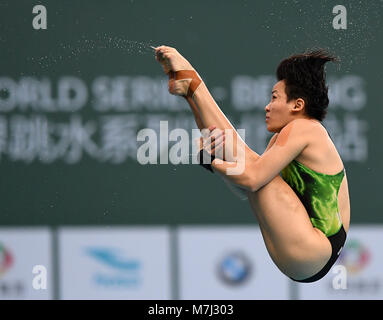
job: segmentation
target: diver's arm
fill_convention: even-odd
[[[231,182],[247,189],[248,191],[255,192],[268,183],[275,177],[292,161],[306,148],[309,142],[310,131],[310,127],[304,119],[296,119],[287,124],[276,137],[275,143],[266,151],[260,156],[256,156],[254,153],[246,157],[246,161],[242,164],[243,170],[236,173],[229,173],[234,168],[239,167],[240,163],[224,161],[216,159],[212,162],[212,166],[216,172],[226,176]]]

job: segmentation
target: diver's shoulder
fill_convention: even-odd
[[[319,121],[310,119],[302,118],[297,118],[299,119],[294,119],[289,122],[282,130],[287,131],[293,130],[296,133],[301,134],[309,132],[307,131],[318,130],[325,130],[324,128]]]
[[[297,118],[292,120],[288,123],[291,124],[305,126],[322,126],[321,122],[318,120],[310,118]]]
[[[307,144],[317,141],[321,141],[325,137],[328,135],[327,131],[321,123],[317,120],[308,119],[304,118],[300,118],[290,121],[279,133],[283,135],[288,135],[295,139],[302,141]]]
[[[315,119],[299,118],[293,120],[286,125],[286,127],[294,127],[294,131],[297,133],[302,134],[310,132],[312,134],[316,132],[321,133],[327,132],[327,131],[320,121],[319,121]]]

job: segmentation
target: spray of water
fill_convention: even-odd
[[[96,54],[106,50],[117,50],[122,51],[126,54],[137,55],[153,55],[153,49],[154,43],[150,40],[147,42],[137,41],[115,36],[104,34],[96,34],[96,37],[92,39],[84,36],[72,43],[65,43],[61,42],[58,46],[60,54],[49,52],[45,55],[28,57],[28,60],[38,64],[43,69],[50,68],[55,64],[73,59],[80,59],[84,54],[87,55]]]
[[[265,15],[263,29],[268,32],[271,40],[276,48],[275,53],[280,58],[289,54],[301,52],[308,48],[324,48],[335,54],[340,58],[342,71],[348,73],[355,65],[368,64],[368,51],[371,45],[378,40],[376,37],[377,31],[381,26],[381,21],[380,14],[382,6],[382,1],[348,1],[344,3],[347,10],[347,30],[335,30],[332,25],[332,21],[334,17],[332,10],[336,3],[330,0],[322,0],[319,5],[309,1],[297,0],[291,1],[282,1],[277,4],[272,2],[267,13]]]

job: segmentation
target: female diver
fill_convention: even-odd
[[[212,156],[211,168],[236,186],[246,190],[246,196],[257,219],[267,249],[273,261],[282,272],[293,280],[300,282],[314,282],[326,275],[336,261],[345,242],[350,222],[350,205],[346,173],[341,158],[327,132],[321,123],[325,116],[329,102],[324,69],[325,63],[336,59],[323,50],[318,50],[295,55],[284,59],[277,68],[277,81],[272,90],[270,103],[265,107],[267,131],[274,133],[264,153],[259,155],[247,146],[215,102],[201,78],[192,66],[176,49],[166,46],[155,47],[156,58],[162,65],[165,73],[169,75],[169,93],[187,98],[199,129],[209,128],[211,140],[209,146],[201,150]],[[230,168],[238,167],[239,162],[244,167],[240,174],[228,174]],[[220,157],[216,156],[225,144],[225,153]],[[226,152],[226,145],[230,145],[232,150]],[[233,134],[225,134],[229,129]]]

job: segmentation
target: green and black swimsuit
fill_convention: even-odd
[[[295,192],[306,209],[312,225],[320,230],[326,235],[330,242],[332,247],[332,254],[329,260],[323,268],[316,274],[304,280],[292,280],[300,282],[313,282],[318,280],[326,275],[338,258],[341,251],[346,240],[346,233],[343,226],[338,206],[338,193],[345,174],[345,169],[334,175],[330,175],[319,173],[309,168],[294,159],[290,164],[281,171],[281,176],[285,181]],[[214,155],[210,155],[206,150],[202,149],[199,153],[199,164],[209,171],[214,172],[210,163],[215,159]],[[209,164],[205,164],[204,157],[211,160]]]
[[[294,159],[288,166],[281,171],[281,175],[287,184],[292,188],[299,198],[306,209],[313,227],[317,228],[323,232],[328,238],[332,247],[332,256],[322,270],[308,279],[302,280],[291,279],[300,282],[314,282],[326,275],[338,258],[346,239],[346,233],[343,226],[338,206],[338,193],[345,174],[345,169],[334,175],[319,173],[309,168]]]

